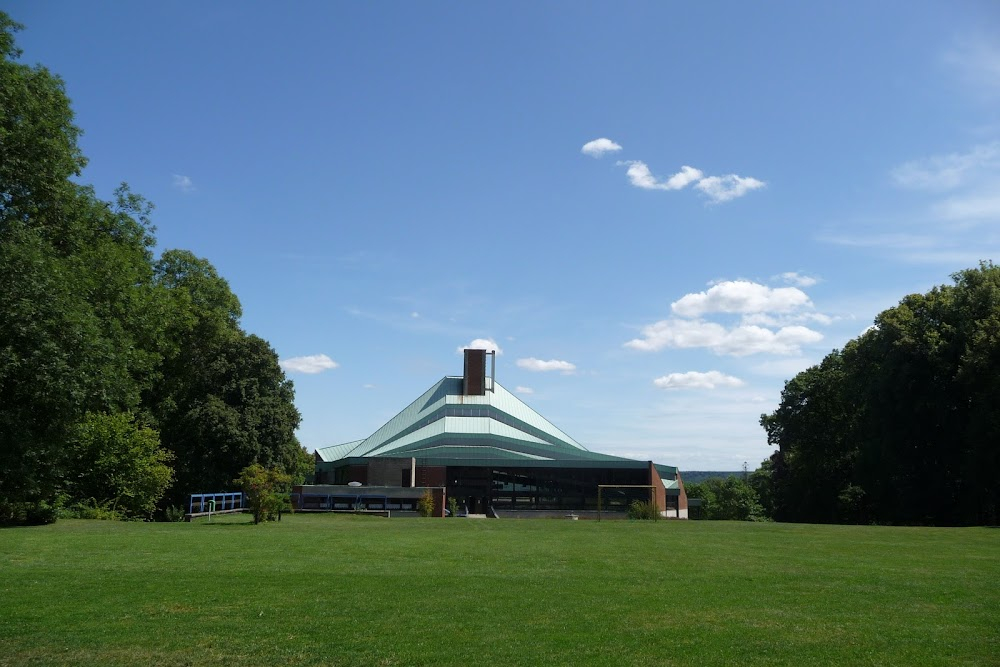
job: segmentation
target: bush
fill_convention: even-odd
[[[457,498],[452,497],[448,499],[448,509],[451,517],[457,516],[458,512],[458,507]]]
[[[186,513],[183,507],[179,506],[169,506],[164,509],[164,517],[167,522],[182,522]]]
[[[20,501],[0,500],[0,526],[9,525],[41,525],[54,523],[60,515],[57,503],[52,503],[45,501],[28,502]]]
[[[654,502],[635,500],[630,503],[628,511],[628,518],[635,520],[657,520],[660,518],[659,509]]]
[[[58,507],[45,501],[40,501],[36,503],[27,505],[25,509],[25,523],[29,525],[42,525],[54,523],[58,517]]]
[[[92,498],[87,500],[75,503],[59,510],[57,515],[61,518],[70,519],[107,520],[121,520],[124,518],[121,513],[112,508],[109,502],[101,503]]]
[[[417,503],[417,510],[421,517],[429,517],[434,515],[435,504],[432,492],[430,490],[426,490]]]

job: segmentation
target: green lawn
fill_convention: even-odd
[[[237,515],[189,524],[145,524],[65,520],[51,526],[0,530],[0,665],[506,665],[852,665],[1000,665],[1000,529],[883,528],[705,522],[610,522],[539,520],[400,519],[300,514],[260,527]]]

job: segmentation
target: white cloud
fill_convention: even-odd
[[[319,354],[292,358],[279,361],[279,364],[285,371],[309,374],[315,374],[336,368],[340,365],[325,354]]]
[[[733,174],[722,176],[711,176],[702,179],[694,186],[705,194],[715,203],[722,203],[743,196],[751,191],[765,187],[766,183],[752,177],[743,177]]]
[[[980,172],[1000,167],[1000,141],[973,147],[969,152],[935,156],[907,162],[893,169],[891,175],[896,184],[905,188],[924,190],[939,191],[957,188],[976,178]]]
[[[951,221],[958,221],[973,222],[985,220],[1000,220],[1000,195],[989,194],[950,198],[935,205],[934,210],[941,218]]]
[[[184,193],[189,193],[195,191],[195,187],[193,181],[189,176],[174,174],[172,177],[172,186]]]
[[[369,383],[363,384],[363,388],[367,390],[375,389],[377,385]]]
[[[684,373],[672,373],[654,380],[653,382],[655,386],[666,389],[676,389],[695,388],[714,389],[718,387],[740,387],[745,383],[739,378],[714,371],[702,372],[692,371]]]
[[[815,285],[820,281],[816,278],[800,274],[796,272],[786,272],[779,275],[780,279],[789,284],[799,287],[810,287]]]
[[[581,152],[596,158],[600,157],[609,152],[616,152],[622,150],[622,146],[607,138],[599,138],[586,143],[581,149]]]
[[[515,393],[526,395],[534,394],[534,390],[532,388],[524,386],[516,386],[515,389]]]
[[[824,338],[822,334],[803,326],[797,325],[783,327],[775,331],[755,325],[741,325],[729,330],[717,323],[700,320],[684,320],[674,318],[657,322],[642,328],[642,337],[625,343],[626,347],[641,351],[656,351],[666,348],[707,348],[720,355],[741,356],[760,353],[791,355],[800,353],[802,345],[818,342]]]
[[[718,283],[704,292],[688,294],[671,304],[671,309],[675,314],[686,317],[697,317],[706,313],[718,312],[727,313],[785,313],[813,305],[807,295],[796,287],[774,288],[748,281],[740,280]]]
[[[535,372],[560,371],[566,373],[570,373],[576,370],[576,366],[569,362],[561,360],[541,360],[534,358],[517,359],[516,365],[521,368]]]
[[[489,352],[493,351],[499,356],[503,354],[502,349],[498,346],[496,342],[491,339],[486,339],[478,338],[473,340],[468,344],[457,348],[457,353],[462,354],[465,349],[483,349]]]
[[[627,175],[634,186],[644,189],[665,190],[680,190],[688,185],[701,179],[703,175],[701,171],[686,165],[682,166],[680,171],[662,182],[658,182],[644,162],[634,160],[632,161],[620,161],[619,165],[628,166]]]

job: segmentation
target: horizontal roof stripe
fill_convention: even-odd
[[[463,396],[462,377],[446,377],[440,380],[366,439],[319,449],[317,453],[323,463],[370,457],[403,457],[421,459],[423,465],[474,465],[473,460],[483,465],[501,461],[506,465],[566,465],[573,467],[600,464],[607,467],[631,468],[649,464],[632,459],[593,452],[585,448],[500,385],[494,381],[492,390],[481,396]],[[676,467],[655,465],[666,487],[676,478]]]

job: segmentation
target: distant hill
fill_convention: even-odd
[[[720,478],[724,479],[733,476],[741,476],[744,474],[742,470],[736,471],[688,471],[680,470],[682,479],[686,483],[699,483],[711,478]]]

